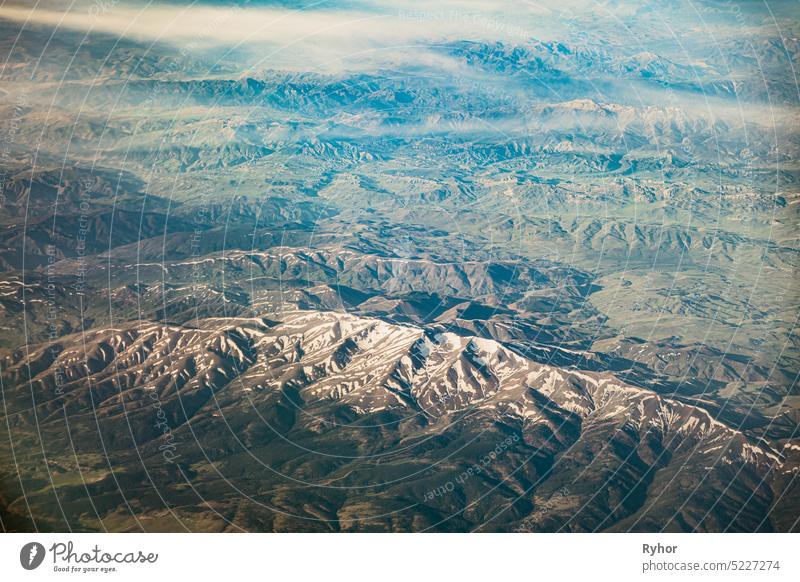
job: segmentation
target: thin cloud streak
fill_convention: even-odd
[[[490,13],[404,9],[400,8],[377,11],[291,10],[271,8],[208,7],[188,7],[153,5],[142,8],[119,5],[105,12],[40,10],[0,6],[0,18],[17,22],[95,32],[138,39],[182,42],[202,40],[207,45],[235,45],[241,43],[263,43],[281,45],[307,40],[318,42],[357,44],[368,46],[404,44],[419,41],[444,41],[457,38],[502,40],[513,36],[518,40],[533,37],[536,32],[544,33],[544,29],[537,31],[498,19]]]

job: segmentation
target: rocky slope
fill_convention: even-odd
[[[209,318],[186,327],[142,322],[65,337],[56,344],[6,356],[6,404],[17,434],[34,425],[46,436],[48,465],[58,467],[89,454],[94,442],[105,442],[109,474],[93,486],[100,490],[111,481],[112,467],[126,476],[120,490],[138,497],[134,476],[142,471],[191,473],[212,462],[193,483],[198,492],[211,491],[219,481],[237,476],[263,492],[262,478],[285,496],[308,495],[326,508],[298,507],[285,519],[300,529],[408,529],[408,519],[435,530],[465,527],[493,530],[722,529],[746,530],[779,528],[771,514],[782,501],[776,484],[797,469],[797,444],[756,440],[718,420],[705,409],[625,382],[612,374],[567,369],[537,362],[496,341],[335,312],[293,311],[268,318]],[[208,511],[170,502],[173,511],[223,527],[218,508],[243,503],[229,492]],[[180,500],[181,484],[158,481],[159,495]],[[377,507],[410,506],[401,520],[383,517]],[[477,447],[493,457],[484,467],[464,453]],[[160,504],[142,501],[139,517],[158,514]],[[98,512],[97,519],[86,517],[75,527],[90,527],[112,517]],[[39,518],[55,526],[59,516],[47,513]],[[8,500],[8,511],[19,511],[21,500]],[[684,503],[692,498],[714,500],[711,504]],[[71,498],[68,487],[59,489],[58,497]],[[257,510],[246,521],[267,518]],[[140,459],[130,467],[131,449]],[[66,430],[71,440],[54,438]],[[95,462],[92,471],[102,470],[103,461]]]

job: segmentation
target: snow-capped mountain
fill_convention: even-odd
[[[333,479],[354,487],[374,471],[373,457],[401,458],[421,446],[427,457],[460,468],[464,462],[445,454],[448,435],[455,423],[481,440],[498,431],[515,437],[507,455],[529,455],[539,460],[521,475],[496,473],[488,468],[477,478],[487,486],[521,491],[523,482],[536,483],[543,492],[556,481],[570,490],[570,501],[607,514],[603,520],[567,525],[567,529],[611,528],[648,523],[664,510],[659,499],[681,483],[689,495],[716,496],[712,521],[745,530],[768,510],[773,498],[769,484],[795,470],[797,457],[791,448],[748,437],[736,427],[728,426],[703,407],[630,384],[612,374],[562,368],[534,361],[494,340],[335,312],[290,311],[267,318],[208,318],[191,325],[130,324],[63,338],[58,345],[29,350],[26,358],[7,361],[4,368],[20,389],[5,395],[18,420],[37,418],[43,431],[60,431],[64,416],[74,419],[90,411],[107,433],[128,425],[147,466],[164,447],[164,433],[151,423],[154,402],[163,413],[173,439],[206,443],[200,433],[224,434],[226,426],[264,423],[260,442],[234,431],[260,463],[265,443],[289,438],[286,450],[268,454],[268,463],[291,464],[300,441],[313,435],[357,441],[347,459],[303,480],[318,487]],[[536,505],[501,517],[490,529],[547,528],[564,516],[557,511],[543,517]],[[186,442],[180,465],[189,468],[204,452]],[[275,424],[260,418],[266,406],[278,406],[284,414]],[[231,462],[226,453],[228,437],[213,442],[221,465]],[[416,481],[418,469],[399,464],[396,477]],[[602,502],[585,490],[586,482],[604,482]],[[704,528],[698,514],[677,512],[681,519]],[[435,495],[418,512],[434,511],[441,497]],[[304,471],[283,473],[288,488]],[[396,503],[391,489],[377,488],[388,503]],[[744,514],[737,499],[746,493],[751,499]],[[347,476],[355,471],[363,475],[354,481]],[[111,447],[112,458],[124,451]],[[31,408],[29,389],[36,395]]]

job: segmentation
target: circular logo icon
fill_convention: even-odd
[[[20,562],[23,568],[27,570],[33,570],[40,566],[45,557],[45,549],[43,545],[37,542],[30,542],[23,546],[20,552]]]

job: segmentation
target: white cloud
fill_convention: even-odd
[[[418,2],[383,0],[355,10],[294,10],[270,7],[184,6],[86,3],[71,11],[0,6],[0,18],[17,22],[113,35],[145,42],[168,42],[184,50],[236,49],[238,54],[252,55],[248,66],[331,70],[391,66],[400,62],[428,64],[437,57],[423,51],[422,46],[459,39],[523,42],[531,38],[546,38],[556,33],[552,22],[547,24],[524,2],[511,11],[499,4],[469,0]],[[534,15],[529,24],[521,16]]]
[[[390,45],[461,38],[499,39],[510,37],[527,38],[546,32],[546,28],[519,24],[519,12],[504,13],[488,4],[461,1],[457,3],[383,3],[370,10],[294,10],[261,7],[257,8],[149,5],[142,7],[119,4],[107,10],[98,10],[91,5],[79,11],[62,12],[55,10],[0,7],[0,18],[21,22],[104,33],[146,40],[227,44],[263,42],[280,45],[304,41],[357,43],[377,45]]]

